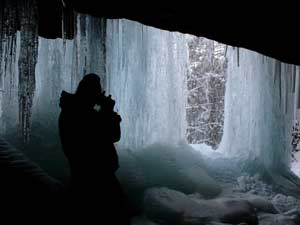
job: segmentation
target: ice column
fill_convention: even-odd
[[[107,26],[107,83],[108,91],[116,100],[116,107],[123,119],[122,124],[122,138],[119,145],[126,148],[138,149],[144,146],[158,142],[168,144],[173,144],[184,138],[186,126],[185,117],[185,99],[184,94],[188,57],[188,50],[185,36],[183,34],[167,32],[126,20],[109,20]]]
[[[0,13],[1,18],[0,25],[0,37],[1,35],[0,53],[1,69],[0,76],[1,90],[0,99],[1,108],[0,112],[1,122],[0,128],[2,134],[9,130],[10,128],[18,126],[25,141],[28,137],[30,124],[32,101],[35,89],[35,69],[37,54],[38,39],[37,26],[37,8],[34,0],[25,0],[9,1],[5,0],[0,3],[1,8]]]
[[[74,40],[66,40],[60,39],[50,40],[42,38],[39,38],[38,62],[36,68],[36,94],[34,99],[33,116],[33,123],[45,123],[44,126],[54,125],[56,128],[59,110],[59,100],[61,91],[65,90],[73,93],[82,77],[88,73],[95,73],[101,76],[102,83],[105,83],[105,29],[106,25],[104,20],[80,14],[81,15],[77,15],[76,24],[77,31]]]
[[[291,130],[293,118],[294,96],[293,92],[294,80],[293,78],[294,74],[293,70],[294,66],[282,63],[276,60],[269,58],[248,50],[240,49],[239,60],[239,66],[237,62],[237,49],[229,48],[227,53],[228,57],[228,78],[226,86],[225,105],[225,119],[224,134],[221,146],[221,150],[229,156],[234,157],[239,157],[242,165],[250,166],[254,171],[264,168],[272,172],[288,170],[290,161],[291,143]]]

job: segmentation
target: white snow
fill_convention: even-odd
[[[138,187],[144,189],[155,186],[164,186],[187,193],[199,193],[207,197],[212,197],[220,194],[221,189],[218,183],[211,177],[207,173],[205,164],[200,153],[195,152],[188,144],[182,142],[173,146],[159,144],[155,144],[137,151],[132,151],[123,149],[119,149],[120,164],[121,166],[118,172],[118,176],[125,187],[127,187],[129,192],[134,192]]]

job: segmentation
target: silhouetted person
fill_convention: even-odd
[[[61,111],[59,119],[59,128],[62,147],[65,155],[69,162],[71,173],[71,179],[68,209],[69,213],[73,220],[78,218],[93,221],[103,221],[103,224],[130,224],[127,214],[124,197],[121,187],[115,175],[115,173],[119,166],[118,159],[114,143],[120,140],[121,133],[120,128],[121,117],[113,110],[115,102],[110,96],[106,97],[101,89],[100,80],[98,76],[94,74],[87,74],[80,82],[74,95],[63,91],[61,95],[60,102]]]

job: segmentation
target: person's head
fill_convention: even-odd
[[[102,90],[100,82],[100,78],[98,75],[94,74],[91,73],[84,76],[82,80],[80,82],[75,93],[78,96],[89,101],[95,101],[99,96],[102,92]]]

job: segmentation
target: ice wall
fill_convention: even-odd
[[[35,69],[37,61],[38,45],[38,26],[36,22],[38,17],[37,10],[36,2],[32,0],[25,0],[23,3],[18,5],[20,8],[18,11],[20,15],[20,52],[18,62],[19,71],[18,82],[18,89],[19,111],[19,120],[21,131],[23,136],[23,140],[26,141],[29,139],[30,121],[31,117],[33,100],[35,88]]]
[[[84,74],[92,72],[102,75],[102,82],[107,94],[111,94],[116,101],[116,107],[123,119],[122,124],[122,137],[120,145],[124,147],[133,148],[143,147],[148,144],[159,143],[174,143],[184,138],[185,126],[185,100],[184,93],[185,87],[186,67],[188,56],[186,40],[182,34],[163,31],[125,20],[109,20],[106,27],[103,21],[81,15],[77,19],[77,34],[74,40],[64,40],[60,39],[50,40],[40,38],[38,60],[36,71],[36,93],[33,111],[33,124],[45,127],[52,127],[56,130],[57,118],[59,110],[58,103],[61,90],[74,92],[81,78]]]
[[[27,29],[11,34],[4,39],[1,48],[2,52],[1,63],[1,80],[2,90],[0,93],[0,119],[1,136],[3,136],[14,145],[23,150],[33,160],[37,162],[52,175],[62,179],[66,177],[67,166],[61,148],[58,132],[59,98],[62,90],[74,92],[81,78],[87,73],[96,73],[100,75],[104,85],[105,81],[105,35],[106,25],[105,20],[84,15],[78,14],[75,21],[76,29],[76,34],[73,40],[54,39],[54,40],[38,38],[38,48],[33,50],[32,43],[28,48],[24,45],[34,39]],[[30,133],[29,142],[23,143],[22,132],[27,138]],[[21,122],[23,132],[19,129],[19,118],[26,121]],[[36,59],[31,57],[31,53],[36,55]],[[31,125],[31,130],[28,132],[29,125]],[[32,110],[30,106],[32,100]]]
[[[1,124],[1,134],[14,145],[24,150],[26,154],[53,175],[62,176],[62,168],[66,168],[66,163],[63,156],[58,135],[57,121],[59,112],[59,99],[62,89],[73,93],[83,75],[89,73],[100,74],[103,87],[116,99],[116,107],[123,119],[122,124],[122,137],[121,146],[133,149],[140,148],[155,143],[169,144],[177,142],[184,138],[185,130],[185,99],[184,94],[188,57],[186,38],[182,34],[163,31],[125,20],[110,20],[106,25],[106,20],[78,14],[75,21],[75,38],[71,40],[56,39],[52,40],[41,38],[36,39],[35,33],[27,27],[31,24],[24,18],[24,31],[12,30],[2,37],[1,52],[1,90],[0,94],[1,108],[0,112]],[[23,143],[19,123],[27,139],[29,133],[30,138],[28,143]],[[27,17],[33,16],[32,11],[23,9],[28,13]],[[35,42],[25,46],[31,39]],[[28,132],[29,123],[32,131]],[[57,166],[52,166],[54,161]]]
[[[19,109],[18,88],[18,73],[19,75],[18,61],[20,49],[20,32],[17,32],[15,35],[7,37],[9,42],[4,42],[4,41],[0,44],[3,51],[1,56],[1,79],[0,77],[1,82],[0,103],[0,131],[2,135],[11,129],[17,127],[19,119],[19,113],[18,115]],[[9,54],[10,50],[13,54]],[[9,46],[11,41],[12,46]],[[5,56],[9,55],[9,58]]]
[[[240,158],[240,165],[249,171],[256,172],[264,170],[273,176],[277,176],[275,180],[282,183],[287,183],[286,181],[282,182],[281,175],[285,174],[285,178],[294,179],[289,170],[291,151],[291,130],[294,117],[294,96],[295,75],[299,76],[299,68],[295,68],[295,66],[281,63],[275,60],[247,50],[229,48],[227,53],[228,59],[228,77],[226,86],[225,103],[225,117],[224,134],[220,149],[228,156]],[[293,182],[299,184],[296,178]]]
[[[102,83],[105,83],[105,33],[106,25],[104,20],[79,14],[76,20],[76,34],[73,40],[68,40],[58,39],[52,40],[41,38],[39,38],[38,61],[36,68],[36,94],[34,99],[33,122],[40,121],[40,123],[53,124],[57,125],[57,117],[60,110],[59,105],[59,99],[61,91],[65,90],[69,92],[74,93],[79,82],[84,75],[88,73],[95,73],[101,76]]]
[[[186,76],[188,57],[188,50],[186,40],[184,35],[160,30],[142,25],[138,23],[125,20],[109,20],[107,23],[107,39],[106,43],[107,51],[107,83],[108,91],[116,100],[116,107],[123,119],[122,124],[122,139],[118,146],[134,149],[138,149],[157,142],[168,144],[176,143],[180,140],[185,138],[185,101],[184,93],[185,85],[184,80]]]
[[[58,132],[59,101],[61,92],[63,90],[73,93],[82,77],[88,73],[96,73],[100,75],[103,83],[105,79],[105,59],[104,55],[105,49],[104,43],[105,39],[105,21],[94,17],[79,14],[76,18],[76,34],[73,40],[68,40],[58,39],[52,40],[39,38],[38,59],[36,67],[36,91],[33,104],[32,126],[30,142],[25,147],[29,155],[35,160],[39,162],[52,174],[63,179],[67,170],[67,165],[62,152]]]
[[[1,120],[0,127],[1,134],[18,124],[24,140],[28,140],[32,104],[35,87],[35,69],[37,58],[38,35],[37,18],[37,8],[34,0],[22,0],[11,1],[5,0],[0,2],[0,42],[0,60],[1,68],[0,75],[1,85],[0,102],[1,106],[0,115]],[[19,115],[16,118],[15,114]]]

